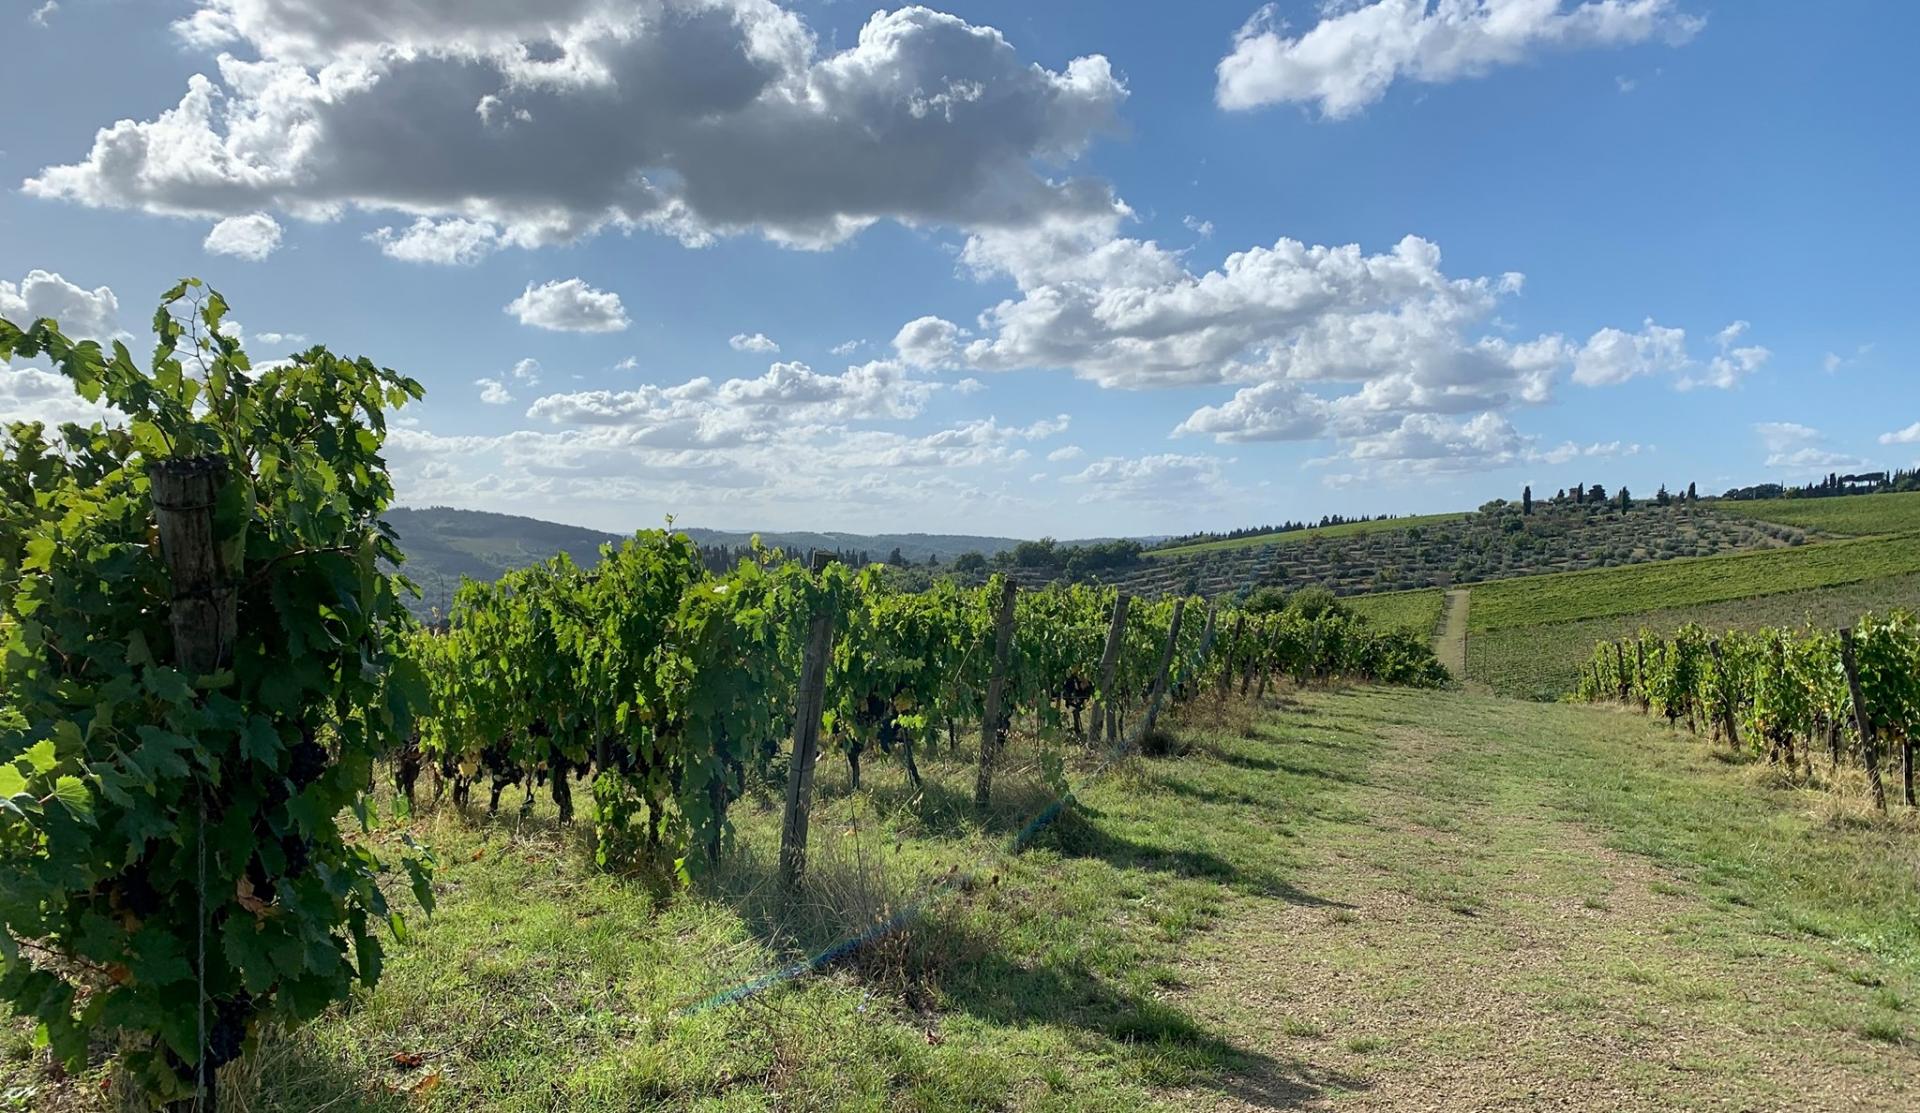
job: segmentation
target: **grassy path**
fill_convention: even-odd
[[[410,827],[440,854],[439,910],[390,951],[382,985],[298,1032],[268,1039],[228,1087],[236,1107],[260,1111],[698,1110],[1587,1109],[1908,1109],[1920,1107],[1920,834],[1836,809],[1831,795],[1780,785],[1632,715],[1463,694],[1358,689],[1181,712],[1179,756],[1124,762],[1019,857],[1005,857],[1006,840],[1050,799],[1031,749],[1011,748],[991,814],[974,813],[966,755],[923,754],[926,789],[912,792],[894,764],[874,761],[855,795],[838,764],[822,763],[807,886],[785,913],[770,879],[777,808],[758,799],[742,805],[740,843],[723,872],[685,893],[593,870],[577,830],[556,830],[544,800],[530,819],[465,817],[426,808]],[[743,1003],[689,1014],[679,1008],[883,918],[952,867],[987,862],[989,872],[908,928],[829,970]],[[108,1107],[96,1073],[63,1079],[32,1046],[30,1027],[0,1019],[0,1113],[94,1113]]]
[[[1470,589],[1454,589],[1446,592],[1444,599],[1445,612],[1435,643],[1435,651],[1441,662],[1457,679],[1465,680],[1467,673],[1467,649],[1468,623],[1471,595]]]
[[[1224,1109],[1914,1109],[1920,1100],[1911,1010],[1920,987],[1913,911],[1915,842],[1911,834],[1829,822],[1819,796],[1753,784],[1754,772],[1717,763],[1703,748],[1625,715],[1468,696],[1368,693],[1314,697],[1282,719],[1274,761],[1331,748],[1357,760],[1297,830],[1298,859],[1315,901],[1237,900],[1184,966],[1196,1015],[1272,1066],[1187,1095],[1196,1107]]]

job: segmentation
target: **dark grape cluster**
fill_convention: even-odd
[[[290,750],[290,761],[288,776],[296,789],[305,789],[320,777],[327,767],[328,757],[325,748],[309,737],[305,737]]]

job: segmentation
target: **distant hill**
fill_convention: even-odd
[[[422,609],[436,606],[454,591],[462,577],[491,580],[512,569],[538,563],[564,551],[585,567],[597,562],[599,546],[623,536],[515,515],[440,507],[390,509],[386,515],[408,557],[404,572],[423,589]],[[885,560],[897,547],[904,559],[921,564],[934,555],[944,565],[963,552],[977,551],[990,556],[1019,544],[1018,539],[967,535],[915,534],[868,535],[836,532],[762,532],[762,544],[802,553],[817,548],[868,553],[875,560]],[[685,527],[680,530],[701,545],[746,545],[754,534]]]

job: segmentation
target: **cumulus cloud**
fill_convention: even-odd
[[[396,233],[392,227],[383,226],[368,235],[367,239],[376,244],[385,256],[406,262],[463,266],[475,265],[502,245],[497,230],[491,223],[455,217],[437,220],[421,216],[403,231]]]
[[[54,372],[32,367],[15,367],[0,362],[0,413],[6,422],[38,422],[53,428],[65,423],[87,424],[113,420],[114,412],[103,404],[88,402],[77,394],[66,377]]]
[[[555,331],[588,332],[611,332],[625,330],[631,324],[617,293],[598,290],[577,277],[563,281],[550,281],[538,286],[529,283],[523,293],[506,306],[506,310],[525,325]]]
[[[852,339],[836,345],[830,349],[830,354],[837,356],[849,356],[863,345],[864,341],[859,339]]]
[[[68,281],[57,273],[36,269],[31,271],[18,283],[0,279],[0,317],[24,327],[41,318],[53,318],[66,334],[77,339],[107,340],[117,334],[118,297],[105,285],[88,290]]]
[[[1211,221],[1200,219],[1188,214],[1182,220],[1183,225],[1201,239],[1210,239],[1216,229]]]
[[[1349,118],[1382,98],[1394,82],[1405,79],[1431,85],[1482,76],[1496,68],[1528,62],[1550,51],[1623,46],[1657,40],[1680,46],[1702,29],[1705,19],[1682,11],[1674,0],[1592,0],[1570,4],[1562,0],[1352,0],[1325,4],[1316,25],[1295,37],[1272,3],[1260,8],[1236,34],[1231,51],[1217,64],[1215,101],[1224,109],[1243,110],[1284,102],[1316,104],[1325,118]]]
[[[1066,462],[1081,458],[1084,454],[1084,450],[1079,445],[1067,445],[1050,451],[1045,458],[1050,462]]]
[[[254,213],[243,216],[226,218],[216,223],[203,241],[203,249],[212,254],[226,255],[257,262],[265,259],[278,249],[281,243],[282,228],[274,218],[264,213]]]
[[[1881,435],[1878,440],[1881,445],[1911,444],[1920,444],[1920,421],[1915,423],[1903,429]]]
[[[736,351],[770,354],[780,352],[780,345],[763,334],[757,332],[749,335],[744,333],[736,334],[729,339],[729,346]]]
[[[482,388],[479,397],[481,402],[492,405],[503,405],[513,402],[513,395],[502,380],[491,378],[476,379],[474,384]]]
[[[910,378],[898,363],[876,360],[836,374],[818,373],[801,362],[774,363],[762,377],[718,382],[702,377],[669,387],[650,384],[622,391],[595,390],[549,395],[534,401],[527,416],[557,425],[625,427],[635,429],[640,442],[712,447],[762,441],[800,425],[826,425],[860,421],[903,420],[919,416],[940,384]]]
[[[215,75],[195,75],[174,107],[102,128],[81,159],[41,170],[25,185],[29,194],[91,205],[217,217],[264,210],[326,220],[350,210],[397,213],[437,222],[375,241],[428,258],[453,218],[483,227],[454,226],[469,255],[495,243],[530,246],[574,240],[608,227],[654,229],[695,244],[746,231],[799,247],[829,246],[878,221],[979,227],[1024,226],[1051,215],[1099,212],[1115,204],[1105,183],[1054,174],[1115,124],[1126,90],[1102,56],[1079,57],[1057,71],[1025,61],[1000,32],[917,6],[873,15],[846,49],[824,48],[800,16],[769,0],[563,0],[542,6],[427,0],[398,7],[370,0],[205,0],[175,27],[190,48],[220,51]]]
[[[1662,326],[1647,318],[1640,331],[1631,333],[1611,326],[1597,331],[1574,354],[1573,381],[1588,386],[1613,386],[1641,377],[1672,375],[1677,389],[1687,390],[1705,387],[1729,390],[1764,365],[1772,354],[1764,347],[1737,343],[1750,327],[1747,321],[1735,321],[1715,334],[1714,341],[1719,352],[1702,362],[1689,355],[1685,329]]]

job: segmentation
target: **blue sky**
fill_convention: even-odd
[[[1694,0],[1383,0],[1379,3],[951,3],[934,10],[760,0],[558,0],[548,5],[420,0],[401,19],[373,0],[40,1],[0,8],[11,49],[0,92],[15,107],[0,145],[0,315],[52,314],[83,335],[143,334],[155,294],[186,273],[225,292],[257,362],[318,342],[408,372],[429,388],[389,445],[402,501],[500,510],[619,530],[657,524],[1079,536],[1224,528],[1291,517],[1452,509],[1573,482],[1726,486],[1920,462],[1913,258],[1920,257],[1919,158],[1907,136],[1920,104],[1908,57],[1920,9],[1881,3],[1711,5]],[[0,419],[92,417],[39,367],[0,368]]]

